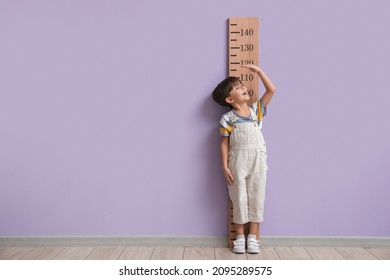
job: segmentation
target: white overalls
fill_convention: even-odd
[[[263,215],[265,194],[266,182],[267,160],[266,145],[260,128],[257,122],[257,118],[255,112],[251,109],[250,111],[253,122],[237,123],[238,118],[231,110],[228,115],[233,124],[233,128],[229,138],[229,151],[228,166],[232,173],[234,179],[233,184],[228,186],[230,198],[233,204],[233,222],[237,224],[244,224],[250,222],[254,222],[258,223],[263,221]]]

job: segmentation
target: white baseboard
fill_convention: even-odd
[[[294,236],[289,236],[283,237],[275,236],[273,237],[264,237],[262,243],[264,246],[283,247],[291,247],[295,246],[300,247],[390,247],[390,237],[368,237],[346,236],[339,237],[335,236],[325,237],[316,237],[304,236],[300,237]]]
[[[203,236],[73,236],[71,237],[0,237],[0,247],[23,247],[66,246],[72,247],[77,246],[83,247],[114,246],[175,246],[204,247],[208,246],[215,247],[222,247],[227,245],[227,237]]]
[[[74,236],[70,237],[0,237],[0,247],[51,247],[60,246],[73,247],[77,246],[81,247],[118,246],[177,246],[200,247],[227,247],[227,237],[215,236]],[[288,236],[284,237],[272,236],[265,236],[261,238],[261,246],[284,247],[294,246],[301,247],[390,247],[390,237],[300,237]]]

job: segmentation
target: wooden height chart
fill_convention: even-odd
[[[242,82],[248,89],[249,95],[258,94],[258,79],[257,75],[248,69],[240,66],[250,64],[259,65],[259,22],[257,17],[232,17],[228,19],[229,37],[228,47],[229,59],[229,71],[228,75],[239,77]],[[235,231],[232,219],[233,213],[233,209],[231,201],[229,201],[229,233],[228,244],[231,249],[233,246],[233,242],[235,239]]]

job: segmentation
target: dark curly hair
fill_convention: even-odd
[[[237,77],[228,77],[218,84],[212,93],[213,100],[222,106],[226,106],[232,108],[230,104],[226,102],[226,98],[228,97],[234,86],[241,83],[240,79]]]

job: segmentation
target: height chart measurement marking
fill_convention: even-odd
[[[246,68],[241,66],[249,64],[259,65],[259,21],[257,17],[231,17],[228,21],[229,38],[228,49],[229,57],[228,61],[229,76],[239,77],[242,82],[248,89],[249,95],[258,94],[258,79],[257,75]],[[231,201],[229,201],[229,233],[228,244],[231,249],[233,246],[233,240],[235,240],[235,231],[232,218],[233,216],[233,209]]]

